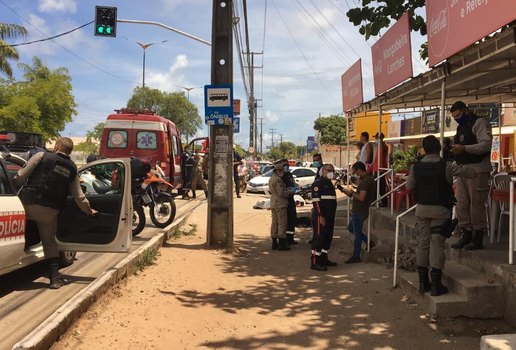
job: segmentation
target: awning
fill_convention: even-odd
[[[446,79],[446,105],[461,100],[468,104],[491,103],[516,103],[516,25],[512,26],[488,38],[482,43],[472,46],[430,70],[415,77],[363,104],[349,111],[352,116],[359,113],[374,111],[378,111],[380,107],[384,110],[441,106],[441,99],[442,81]]]

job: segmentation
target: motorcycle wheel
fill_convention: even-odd
[[[176,213],[176,207],[175,202],[173,198],[167,195],[163,194],[159,194],[153,203],[150,204],[150,216],[152,221],[156,227],[160,228],[164,228],[172,223],[175,217]]]
[[[144,209],[143,207],[139,205],[133,204],[132,226],[132,233],[133,237],[136,236],[143,231],[144,228],[146,223],[146,219]]]

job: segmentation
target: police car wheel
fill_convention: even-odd
[[[76,252],[72,252],[67,251],[63,252],[60,252],[59,261],[60,259],[60,267],[62,268],[67,267],[73,264],[73,263],[76,259]]]

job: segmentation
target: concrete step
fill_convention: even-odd
[[[389,230],[395,233],[396,227],[396,216],[402,213],[395,211],[392,215],[389,208],[373,208],[371,211],[371,227],[375,229],[382,229]],[[415,238],[415,229],[416,219],[413,213],[409,213],[400,219],[400,237],[405,237],[410,240]]]
[[[419,282],[417,272],[412,272],[400,271],[400,286],[413,298],[417,300],[430,313],[438,315],[440,317],[452,317],[461,316],[473,318],[504,318],[505,303],[504,290],[502,284],[497,281],[489,279],[473,270],[452,261],[448,261],[444,270],[443,283],[450,289],[450,293],[435,298],[426,292],[422,297],[418,290]]]

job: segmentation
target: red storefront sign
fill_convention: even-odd
[[[412,68],[410,31],[409,26],[409,14],[406,12],[372,47],[372,56],[375,94],[378,95],[386,91],[412,76],[413,72]]]
[[[428,53],[430,66],[434,66],[444,60],[468,46],[481,39],[505,25],[516,20],[516,0],[426,0],[426,7],[428,42]]]
[[[359,105],[363,102],[363,84],[362,79],[361,58],[356,63],[351,66],[341,77],[342,94],[343,106],[343,111],[346,112]]]

